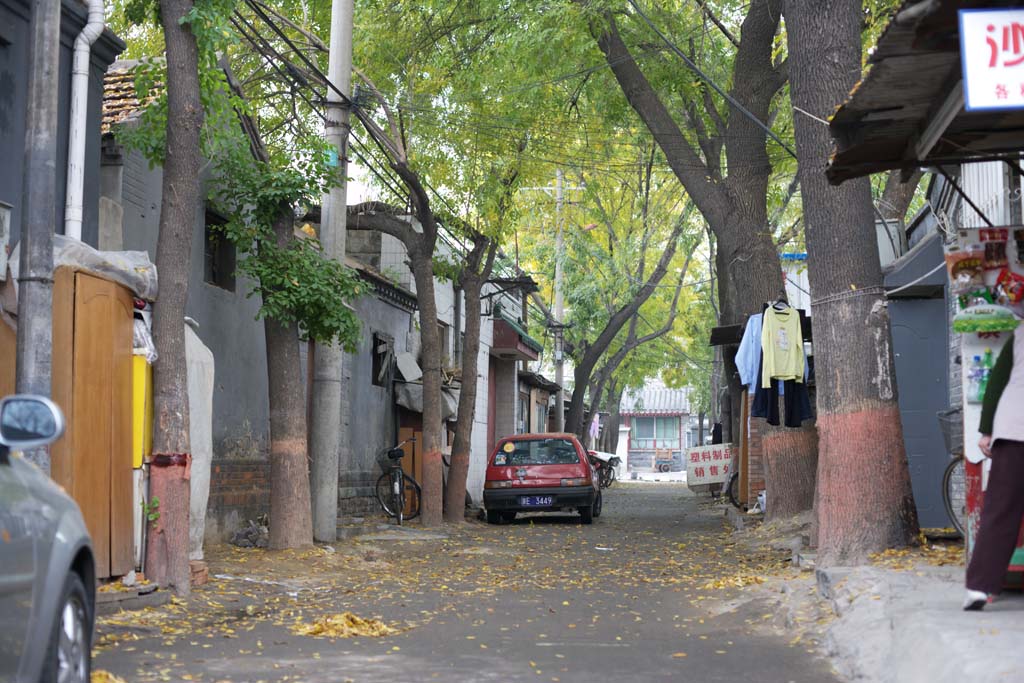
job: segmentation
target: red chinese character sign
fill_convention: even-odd
[[[1024,9],[999,9],[959,10],[959,22],[965,109],[969,112],[975,110],[1024,108]]]
[[[697,447],[688,449],[686,453],[687,475],[687,485],[691,488],[695,486],[702,485],[727,482],[732,471],[732,457],[731,444],[718,444],[709,446]]]

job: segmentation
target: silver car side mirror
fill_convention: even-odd
[[[59,407],[49,399],[41,396],[24,394],[8,396],[0,401],[0,445],[17,450],[23,450],[47,445],[57,440],[64,433],[65,425],[64,418]]]

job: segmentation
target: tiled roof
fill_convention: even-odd
[[[138,113],[150,101],[140,102],[136,96],[133,70],[138,61],[115,61],[108,69],[104,78],[104,85],[101,129],[103,133],[111,132],[112,126]]]
[[[667,415],[689,413],[688,389],[669,389],[659,382],[651,382],[639,390],[627,390],[623,395],[620,405],[620,413],[625,414],[663,414]]]

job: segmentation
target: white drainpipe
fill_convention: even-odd
[[[69,138],[66,192],[65,224],[64,231],[66,236],[81,240],[83,217],[84,171],[88,111],[90,54],[92,46],[104,30],[104,0],[88,0],[88,17],[86,25],[76,39],[74,47],[70,104]]]

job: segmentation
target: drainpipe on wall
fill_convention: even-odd
[[[76,39],[74,46],[70,103],[69,137],[64,234],[80,241],[82,237],[85,151],[87,130],[89,74],[91,48],[104,29],[104,0],[88,0],[88,14],[87,23]]]

